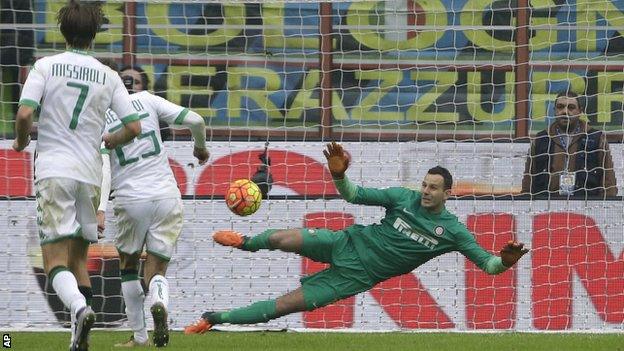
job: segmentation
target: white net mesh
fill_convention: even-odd
[[[144,69],[154,92],[205,117],[212,161],[205,167],[194,166],[188,132],[163,128],[170,160],[185,200],[185,229],[169,269],[172,326],[179,329],[207,310],[222,310],[277,296],[299,286],[299,278],[322,267],[298,256],[271,251],[252,253],[234,252],[214,245],[210,235],[214,230],[231,228],[254,235],[268,228],[312,226],[340,229],[353,223],[372,224],[384,216],[381,208],[350,205],[338,198],[321,153],[325,140],[340,140],[353,158],[349,176],[358,184],[375,187],[399,186],[418,187],[427,169],[438,164],[448,168],[455,177],[454,198],[446,205],[475,235],[485,248],[494,252],[515,237],[533,249],[513,270],[492,279],[457,253],[438,257],[410,274],[386,281],[370,291],[317,311],[290,315],[261,326],[271,328],[439,329],[592,330],[621,331],[624,320],[624,273],[622,205],[620,197],[588,196],[533,198],[521,190],[529,141],[554,122],[554,99],[558,92],[570,90],[581,95],[585,110],[583,120],[607,134],[613,166],[600,163],[596,169],[604,174],[613,170],[618,181],[624,169],[621,140],[624,114],[624,37],[624,4],[617,0],[391,0],[321,3],[291,1],[230,3],[183,1],[104,2],[107,22],[96,38],[93,56],[114,59],[118,65],[138,65]],[[32,178],[33,144],[22,155],[11,150],[13,122],[20,90],[32,61],[66,49],[54,17],[64,1],[2,1],[0,32],[0,135],[7,139],[0,142],[0,268],[7,284],[0,288],[0,304],[7,312],[0,317],[2,328],[55,328],[67,323],[68,315],[45,281],[37,238]],[[113,245],[114,223],[111,210],[105,239],[91,250],[90,266],[99,327],[125,326],[116,252]],[[233,217],[221,199],[229,181],[255,175],[267,140],[274,188],[257,213],[249,217]]]

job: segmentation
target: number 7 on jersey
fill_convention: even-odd
[[[79,117],[83,107],[89,90],[89,86],[80,83],[68,82],[67,86],[74,88],[80,89],[80,93],[77,100],[76,104],[73,110],[72,118],[69,127],[72,131],[77,127]]]

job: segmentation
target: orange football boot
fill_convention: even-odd
[[[185,327],[184,332],[185,335],[200,334],[202,334],[211,329],[213,325],[208,322],[209,321],[203,318],[200,318],[199,320],[192,324]]]

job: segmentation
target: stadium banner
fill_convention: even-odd
[[[550,330],[624,332],[624,262],[621,218],[623,202],[553,201],[549,202],[510,201],[450,201],[447,207],[474,232],[478,242],[492,252],[496,252],[512,237],[526,243],[531,250],[514,268],[498,276],[488,276],[456,252],[432,260],[411,273],[383,282],[370,291],[316,311],[287,316],[260,326],[268,328],[350,328],[367,330],[426,329],[469,330],[495,329],[502,330]],[[254,235],[268,228],[328,226],[337,229],[355,222],[365,224],[376,222],[383,216],[383,208],[350,205],[341,200],[265,200],[257,213],[248,217],[234,217],[220,200],[184,200],[186,224],[167,273],[171,288],[170,316],[173,328],[180,329],[207,310],[221,310],[242,306],[257,300],[273,298],[298,287],[300,277],[321,270],[321,265],[295,255],[276,251],[244,252],[218,246],[211,240],[211,232],[220,229],[232,229]],[[0,301],[4,311],[0,318],[1,328],[58,328],[66,322],[68,317],[58,299],[46,284],[37,237],[35,201],[0,201],[0,259],[4,280]],[[89,264],[94,290],[94,308],[98,315],[99,327],[125,327],[121,302],[118,263],[113,244],[115,230],[112,209],[107,215],[106,238],[91,247]]]
[[[624,243],[621,220],[624,204],[620,201],[602,201],[450,200],[446,207],[465,223],[484,247],[494,253],[512,238],[525,242],[532,251],[513,269],[497,277],[487,276],[456,252],[434,259],[411,273],[382,283],[370,291],[320,310],[284,317],[263,326],[269,328],[350,328],[367,330],[426,329],[477,330],[485,329],[520,330],[624,331]],[[272,251],[248,253],[220,247],[211,240],[211,233],[220,229],[232,229],[254,235],[268,228],[325,227],[337,230],[354,223],[368,224],[380,221],[384,208],[352,205],[340,199],[324,200],[317,196],[337,194],[321,153],[324,143],[270,143],[269,154],[274,182],[270,195],[301,195],[296,198],[265,199],[258,212],[248,217],[238,217],[230,213],[221,197],[231,180],[251,177],[259,166],[264,144],[249,142],[212,142],[210,164],[201,167],[193,163],[191,142],[169,142],[166,147],[181,190],[185,195],[185,228],[170,266],[172,327],[179,328],[194,320],[205,310],[220,310],[244,305],[256,300],[272,298],[299,286],[298,278],[321,269],[321,265],[295,255]],[[1,141],[0,152],[0,189],[12,197],[0,202],[0,263],[6,281],[0,292],[0,304],[6,312],[0,318],[2,328],[57,328],[65,324],[68,317],[47,284],[43,272],[37,234],[35,201],[22,196],[32,196],[32,160],[34,141],[23,154],[10,151],[11,141]],[[417,187],[427,170],[437,164],[449,167],[462,191],[500,194],[518,190],[528,144],[431,143],[343,143],[353,160],[348,175],[356,183],[373,187],[404,186]],[[109,327],[124,326],[117,256],[113,244],[115,230],[112,209],[109,205],[105,238],[91,248],[89,264],[95,294],[94,307],[98,314],[98,326]],[[624,171],[621,145],[612,145],[617,175]]]
[[[417,189],[428,169],[437,165],[449,168],[454,178],[454,195],[497,195],[520,194],[522,178],[529,147],[529,143],[413,142],[342,142],[352,160],[348,176],[359,185],[375,187],[404,186]],[[222,197],[231,181],[242,178],[252,178],[262,164],[260,157],[264,151],[264,142],[245,142],[217,141],[209,143],[210,159],[206,165],[200,166],[192,156],[193,142],[177,142],[165,142],[165,150],[182,194],[188,196],[215,196]],[[323,142],[272,142],[269,146],[268,155],[271,160],[271,172],[274,182],[270,195],[297,195],[317,197],[337,194],[332,182],[322,151],[325,146]],[[33,196],[32,172],[35,140],[22,154],[11,150],[12,140],[0,140],[0,196]],[[620,144],[610,144],[619,195],[624,195],[624,146]]]
[[[395,50],[411,51],[411,57],[423,59],[441,59],[456,58],[456,50],[465,55],[465,59],[474,60],[474,50],[485,50],[510,55],[515,45],[512,26],[516,16],[509,4],[493,0],[408,0],[402,1],[354,2],[333,2],[333,24],[339,31],[333,46],[346,52],[355,50],[382,51],[390,58]],[[136,8],[138,50],[153,53],[205,52],[207,48],[262,53],[267,49],[303,53],[318,53],[319,4],[313,2],[227,3],[181,3],[172,1],[154,3],[138,2]],[[530,38],[531,50],[549,59],[570,59],[570,52],[576,57],[583,57],[588,51],[599,54],[624,53],[624,47],[618,36],[618,29],[593,27],[608,23],[614,26],[621,25],[624,12],[624,4],[617,0],[569,0],[566,7],[546,2],[532,4],[531,25],[536,26]],[[107,24],[96,38],[96,45],[115,45],[122,49],[123,7],[116,0],[103,4]],[[65,3],[55,0],[37,0],[34,7],[36,13],[35,22],[55,27],[56,23],[55,15]],[[37,44],[42,47],[65,44],[63,38],[58,31],[37,32]],[[437,26],[440,31],[415,26]],[[266,26],[245,27],[252,23]],[[457,29],[461,26],[473,28],[469,30]],[[494,28],[481,28],[486,25]],[[225,24],[228,28],[218,27]]]
[[[398,122],[404,130],[441,130],[465,132],[506,132],[513,127],[515,92],[513,25],[516,19],[508,3],[492,0],[379,1],[332,3],[335,32],[333,44],[333,113],[335,125],[393,128]],[[138,2],[136,6],[136,56],[157,91],[174,103],[191,108],[210,120],[212,126],[273,127],[315,127],[320,121],[318,50],[319,46],[318,3],[215,4],[157,3]],[[553,115],[553,102],[556,92],[567,89],[588,96],[586,113],[589,121],[604,129],[620,130],[623,117],[621,95],[624,76],[619,59],[595,60],[603,56],[616,58],[624,52],[624,45],[617,28],[623,24],[624,3],[614,0],[571,0],[568,7],[542,2],[532,5],[530,44],[532,65],[530,73],[532,130],[540,130]],[[96,38],[95,55],[122,51],[123,5],[112,2],[103,5],[108,24]],[[64,49],[63,37],[56,31],[36,31],[37,56]],[[57,1],[37,1],[34,8],[36,24],[52,27],[56,25],[55,13],[63,4]]]

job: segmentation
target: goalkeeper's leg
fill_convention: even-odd
[[[235,247],[245,251],[250,251],[254,252],[261,249],[276,250],[296,253],[318,262],[330,263],[332,250],[335,245],[345,246],[346,240],[346,235],[343,231],[335,232],[325,229],[313,229],[299,228],[297,229],[269,229],[257,235],[250,237],[244,236],[238,232],[226,230],[217,232],[213,235],[213,239],[221,245]]]
[[[210,329],[215,325],[224,323],[237,324],[251,324],[265,322],[291,313],[313,310],[370,289],[377,283],[370,278],[353,252],[344,251],[337,260],[346,266],[331,267],[301,279],[302,285],[299,289],[284,295],[275,300],[268,300],[254,303],[246,307],[239,308],[224,312],[207,312],[194,324],[185,327],[185,334],[200,334]]]
[[[261,249],[276,250],[299,253],[303,245],[303,238],[301,234],[301,229],[269,229],[259,234],[251,237],[244,236],[238,232],[226,230],[216,232],[213,237],[216,242],[222,245],[235,247],[245,251],[257,251]]]
[[[257,302],[245,307],[239,308],[224,312],[205,312],[199,320],[193,324],[185,327],[185,334],[201,334],[212,328],[214,325],[226,323],[233,324],[252,324],[268,322],[270,320],[289,314],[306,310],[306,305],[303,290],[303,286],[276,299]]]

